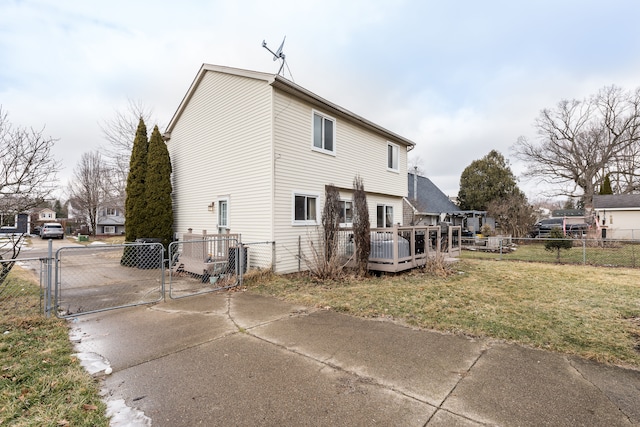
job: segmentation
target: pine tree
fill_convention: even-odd
[[[611,185],[609,174],[607,174],[601,187],[599,193],[601,195],[612,195],[613,191]]]
[[[168,150],[157,126],[155,126],[149,141],[145,184],[146,218],[144,230],[147,236],[160,239],[166,249],[173,239],[173,216],[171,195],[172,191],[171,176],[172,169]]]
[[[497,199],[502,199],[508,196],[519,193],[515,177],[503,155],[495,150],[491,150],[486,156],[481,159],[473,161],[463,172],[460,179],[460,186],[458,196],[459,205],[462,210],[478,210],[483,211],[487,210],[489,203]]]
[[[130,167],[127,179],[125,210],[125,241],[132,242],[141,237],[149,237],[143,235],[144,231],[145,211],[146,204],[145,195],[145,184],[147,165],[148,146],[147,131],[146,126],[142,118],[140,118],[133,145],[130,161]]]

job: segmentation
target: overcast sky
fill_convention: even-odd
[[[59,139],[54,152],[64,165],[59,177],[66,183],[82,154],[106,145],[100,125],[114,117],[116,111],[126,111],[128,100],[139,101],[152,110],[163,131],[203,62],[275,73],[280,66],[261,45],[263,38],[274,51],[286,35],[287,78],[325,98],[417,143],[410,156],[419,158],[420,167],[430,179],[448,195],[457,195],[460,173],[473,161],[496,149],[509,159],[517,176],[524,168],[512,157],[511,148],[519,136],[536,137],[533,122],[542,108],[552,107],[562,99],[582,99],[611,83],[630,90],[640,86],[640,2],[633,0],[539,0],[524,2],[509,0],[433,0],[393,1],[357,0],[289,1],[35,0],[0,0],[0,104],[14,124],[45,129],[45,135]],[[519,184],[530,200],[540,197],[536,184],[524,181]]]

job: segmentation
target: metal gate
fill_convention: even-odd
[[[52,311],[59,317],[64,318],[107,310],[157,302],[164,298],[164,249],[161,243],[132,243],[120,245],[97,245],[60,248],[56,253],[53,264],[55,268],[55,280]]]
[[[226,237],[222,235],[217,235],[201,239],[174,242],[169,245],[169,297],[174,299],[231,288],[241,284],[243,274],[246,270],[248,265],[248,255],[246,246],[242,245],[236,237]]]

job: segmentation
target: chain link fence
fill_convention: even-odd
[[[58,250],[55,255],[54,313],[61,318],[107,310],[157,302],[164,298],[164,249],[161,243],[140,243],[135,244],[64,247]]]
[[[590,239],[574,239],[568,238],[562,239],[540,238],[516,238],[496,236],[496,237],[469,239],[463,241],[462,258],[524,261],[589,265],[598,266],[640,268],[640,240]],[[568,243],[565,248],[564,242]]]
[[[200,239],[172,242],[169,246],[169,295],[171,299],[176,299],[233,287],[239,285],[241,273],[245,272],[248,264],[246,249],[241,246],[238,239],[234,237],[224,237],[224,234]]]
[[[22,258],[13,260],[0,260],[0,310],[10,310],[24,312],[31,310],[35,313],[42,313],[44,309],[44,276],[47,264],[46,259],[32,258]],[[39,303],[38,307],[29,302],[34,300],[34,295]]]

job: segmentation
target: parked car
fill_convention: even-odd
[[[45,223],[42,227],[40,231],[40,235],[41,239],[51,239],[55,238],[64,239],[64,230],[61,224],[57,223]]]
[[[37,226],[33,228],[33,230],[32,234],[35,235],[39,236],[42,228],[41,226]]]
[[[543,219],[535,224],[530,234],[531,237],[549,237],[551,230],[555,228],[563,230],[563,218],[551,218],[547,219]],[[572,224],[566,223],[564,226],[564,231],[567,236],[576,237],[581,237],[587,233],[589,226],[585,223],[576,223]]]

